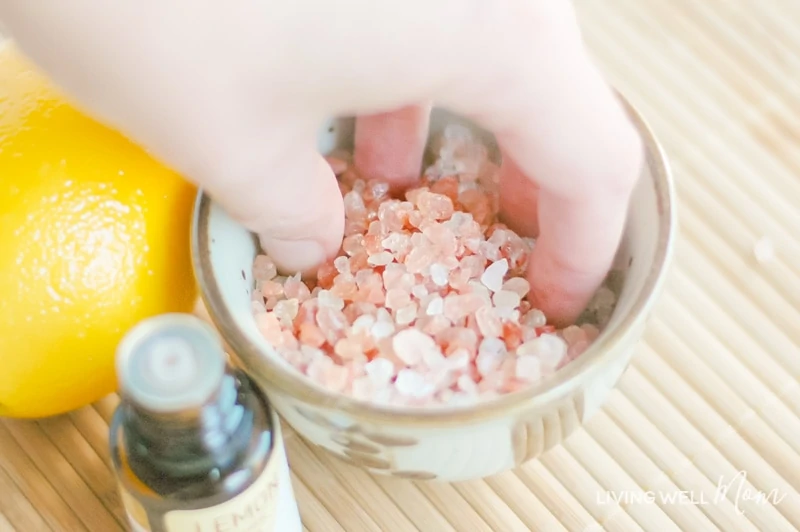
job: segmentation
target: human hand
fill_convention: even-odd
[[[361,171],[407,186],[419,172],[427,130],[427,103],[431,101],[471,118],[495,133],[503,151],[501,206],[511,228],[539,238],[529,263],[532,302],[558,324],[574,321],[608,272],[621,237],[630,194],[639,174],[642,159],[640,139],[611,91],[583,49],[575,16],[568,1],[530,2],[523,0],[471,1],[457,0],[386,2],[372,0],[223,2],[202,0],[92,2],[88,0],[52,3],[9,0],[0,4],[0,17],[20,47],[88,113],[121,131],[206,190],[235,218],[261,236],[263,248],[286,270],[307,270],[338,251],[343,233],[343,206],[333,172],[316,150],[317,129],[324,117],[358,114],[355,162]]]

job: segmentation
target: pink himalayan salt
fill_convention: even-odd
[[[504,277],[508,271],[508,262],[505,258],[497,260],[484,270],[480,278],[482,283],[488,288],[494,292],[501,290]]]
[[[264,255],[260,255],[255,258],[253,269],[253,276],[256,281],[268,281],[274,278],[277,274],[277,268],[272,259]]]
[[[476,174],[429,175],[433,180],[407,192],[408,202],[390,198],[388,184],[373,180],[364,180],[349,166],[339,173],[346,214],[346,232],[340,256],[320,266],[315,284],[301,280],[299,275],[279,277],[272,261],[261,254],[253,263],[257,289],[252,306],[259,331],[287,362],[330,391],[377,403],[422,406],[433,403],[465,404],[515,391],[551,374],[565,361],[581,354],[600,332],[589,324],[558,331],[546,324],[546,317],[527,300],[531,286],[523,276],[533,240],[521,238],[497,221],[497,194],[481,188],[487,182],[496,187],[497,179],[479,173],[496,173],[497,168],[485,163]],[[607,316],[615,298],[610,291],[598,293],[592,303],[595,314]]]

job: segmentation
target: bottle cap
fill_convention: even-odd
[[[116,355],[116,369],[122,396],[136,405],[153,412],[172,413],[201,406],[216,392],[224,376],[226,359],[222,343],[216,332],[203,321],[189,314],[165,314],[144,320],[132,328],[119,344]]]

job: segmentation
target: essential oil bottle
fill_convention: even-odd
[[[132,329],[119,345],[116,361],[121,400],[111,422],[110,443],[112,460],[123,504],[134,532],[299,532],[302,528],[291,484],[277,416],[264,395],[246,374],[228,364],[221,341],[213,329],[192,315],[167,314],[143,321]]]

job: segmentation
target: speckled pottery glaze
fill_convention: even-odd
[[[521,465],[561,442],[588,420],[601,406],[629,364],[653,306],[659,296],[671,258],[676,225],[673,184],[663,150],[640,115],[626,102],[629,114],[643,137],[647,161],[630,205],[628,224],[615,267],[624,271],[618,302],[609,323],[587,351],[548,379],[526,389],[470,406],[407,408],[373,405],[318,388],[284,361],[258,332],[251,310],[250,295],[254,287],[251,267],[259,246],[253,235],[234,221],[201,190],[196,204],[192,243],[196,273],[208,312],[232,351],[231,355],[263,386],[277,411],[302,437],[343,460],[373,472],[406,479],[456,481],[486,477]],[[332,119],[319,130],[319,149],[324,154],[336,149],[352,149],[353,118]],[[457,122],[469,126],[486,144],[493,159],[500,159],[493,136],[470,122],[441,109],[433,109],[429,138],[436,139],[448,123]]]

